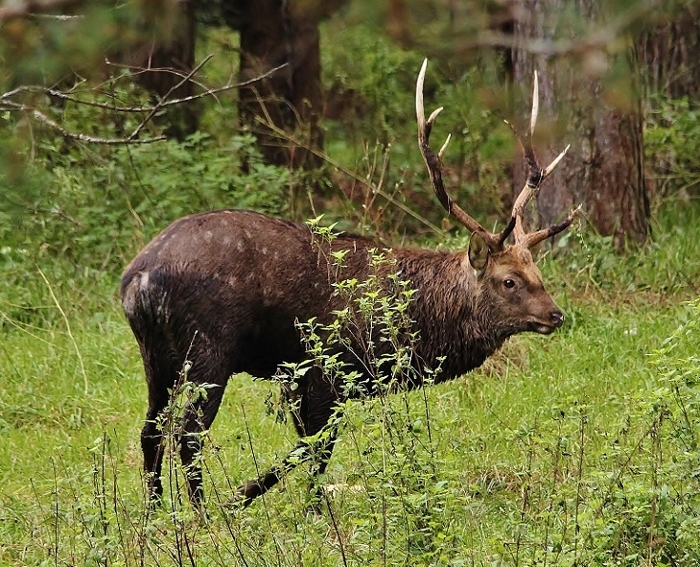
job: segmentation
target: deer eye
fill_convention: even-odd
[[[516,284],[514,280],[509,278],[504,280],[503,284],[505,288],[510,289],[514,288]]]

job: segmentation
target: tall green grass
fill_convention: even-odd
[[[309,511],[307,470],[300,466],[277,488],[245,510],[229,506],[235,487],[283,457],[297,440],[292,425],[280,418],[279,395],[274,384],[238,375],[231,380],[204,452],[208,517],[202,518],[187,505],[177,455],[166,457],[166,496],[163,508],[152,510],[145,504],[138,437],[147,403],[138,349],[117,304],[117,274],[74,270],[58,262],[43,266],[15,263],[13,277],[0,284],[0,369],[0,565],[414,565],[697,565],[700,559],[700,494],[697,428],[700,411],[697,302],[700,260],[697,207],[663,209],[658,218],[654,243],[624,257],[614,254],[604,239],[574,231],[569,254],[546,253],[540,261],[550,292],[567,313],[566,327],[550,337],[518,336],[480,370],[451,383],[351,404],[336,452],[323,481],[329,488],[321,515]]]

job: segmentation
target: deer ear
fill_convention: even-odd
[[[471,237],[468,251],[468,255],[471,266],[476,270],[479,271],[483,270],[486,266],[489,258],[490,251],[487,243],[483,236],[476,232],[474,232]]]

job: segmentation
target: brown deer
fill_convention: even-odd
[[[123,308],[140,347],[148,386],[148,409],[141,439],[147,482],[154,500],[161,497],[162,431],[157,422],[187,361],[187,379],[197,385],[208,385],[208,395],[190,404],[184,417],[179,453],[187,471],[190,499],[197,506],[203,499],[201,470],[195,457],[201,449],[200,433],[211,426],[221,402],[225,387],[231,375],[244,372],[271,380],[283,363],[297,363],[309,359],[296,322],[314,321],[327,325],[346,300],[335,292],[334,282],[350,278],[362,281],[371,274],[370,258],[378,248],[392,260],[379,270],[397,273],[416,292],[407,309],[412,331],[418,332],[414,355],[415,377],[428,368],[442,367],[435,381],[451,380],[479,366],[512,335],[528,331],[547,335],[562,325],[565,317],[548,295],[529,249],[570,226],[579,208],[574,210],[559,224],[527,234],[523,227],[522,210],[569,148],[542,170],[531,147],[538,106],[536,74],[529,132],[522,146],[529,168],[528,180],[515,202],[506,228],[497,234],[487,230],[450,199],[444,187],[440,160],[450,137],[437,155],[430,149],[429,136],[439,108],[426,121],[423,106],[423,85],[427,59],[417,79],[416,102],[419,146],[440,204],[472,233],[468,250],[453,252],[386,247],[360,236],[340,234],[323,243],[309,227],[243,210],[227,210],[197,214],[176,221],[155,238],[136,256],[123,273],[121,288]],[[313,461],[312,473],[324,472],[336,438],[338,404],[351,394],[326,377],[319,367],[312,367],[296,384],[291,396],[297,405],[293,417],[302,441],[281,464],[239,487],[239,495],[247,503],[276,484],[283,474],[302,461]],[[369,395],[378,393],[374,377],[352,345],[340,354],[347,367],[361,373]],[[331,254],[344,251],[343,267],[332,266]],[[422,380],[406,379],[405,387],[420,387]],[[513,244],[505,243],[512,232]]]

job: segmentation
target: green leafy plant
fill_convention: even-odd
[[[658,177],[659,185],[658,189],[662,196],[671,196],[677,193],[685,197],[698,194],[700,162],[698,147],[694,142],[700,135],[700,110],[696,104],[686,98],[672,99],[659,94],[652,101],[654,109],[648,116],[644,134],[644,147],[647,158],[655,167]]]

